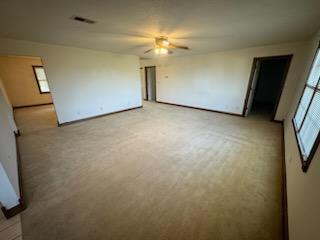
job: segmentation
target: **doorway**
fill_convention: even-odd
[[[14,109],[14,114],[17,126],[23,133],[57,127],[57,117],[51,94],[50,88],[44,65],[41,58],[36,56],[0,56],[0,71],[3,95],[7,96],[7,103],[10,109]]]
[[[145,100],[150,101],[156,101],[156,67],[154,66],[148,66],[146,67],[145,68]]]
[[[283,56],[278,56],[266,57],[254,58],[245,103],[243,111],[243,116],[254,115],[260,115],[269,119],[274,120],[284,85],[289,68],[291,60],[293,55],[285,55]]]

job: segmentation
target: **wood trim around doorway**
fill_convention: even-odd
[[[260,60],[272,60],[283,59],[287,59],[287,62],[285,68],[284,73],[281,80],[280,86],[274,107],[271,120],[275,122],[275,117],[278,107],[282,94],[285,83],[289,70],[292,58],[293,58],[293,54],[289,54],[291,55],[268,56],[264,57],[255,57],[252,64],[250,76],[247,88],[246,96],[243,108],[242,115],[245,116],[245,113],[247,108],[249,96],[250,96],[250,92],[254,75],[254,72],[256,67],[256,63]]]
[[[145,88],[145,94],[146,98],[145,98],[148,102],[148,88],[147,73],[147,68],[149,67],[145,66],[144,69],[144,71],[145,75],[144,73]]]
[[[256,66],[258,59],[259,58],[254,58],[253,61],[251,69],[251,71],[248,84],[247,89],[246,95],[243,108],[242,115],[243,116],[245,117],[245,115],[247,107],[251,89],[252,84],[254,76],[254,71],[255,73]]]

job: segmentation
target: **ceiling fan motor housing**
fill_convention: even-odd
[[[167,48],[169,46],[169,42],[167,37],[161,36],[156,38],[155,37],[155,42],[157,47],[163,48]]]

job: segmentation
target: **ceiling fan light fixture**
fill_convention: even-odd
[[[164,55],[168,54],[169,50],[167,48],[161,47],[157,47],[154,49],[154,53],[158,55]]]
[[[171,54],[173,53],[172,49],[178,49],[189,50],[191,49],[187,46],[180,45],[176,45],[172,43],[168,40],[168,37],[162,36],[158,37],[155,37],[154,47],[145,51],[144,54],[148,53],[152,51],[154,51],[154,54],[159,55],[164,55]]]
[[[162,44],[164,47],[168,47],[169,45],[169,41],[166,39],[165,38],[162,42]]]
[[[160,48],[160,54],[168,54],[168,49],[166,48]]]
[[[154,49],[156,55],[157,54],[164,55],[168,54],[168,49],[163,47],[157,47]]]
[[[157,47],[154,49],[155,53],[156,54],[160,54],[160,48]]]

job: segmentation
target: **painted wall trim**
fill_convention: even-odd
[[[239,113],[235,113],[229,112],[219,111],[217,110],[204,108],[196,107],[185,105],[178,104],[172,103],[167,102],[159,101],[156,100],[156,103],[166,104],[176,106],[189,108],[194,109],[208,111],[218,113],[231,115],[241,117],[243,117],[243,115]]]
[[[25,105],[17,106],[13,106],[13,109],[24,108],[30,107],[34,107],[46,105],[50,105],[54,103],[52,102],[48,103],[37,104],[29,105]]]
[[[20,213],[24,210],[26,209],[24,202],[20,199],[19,200],[19,204],[16,206],[9,209],[4,208],[6,207],[1,207],[1,209],[4,215],[7,219],[11,219],[10,218],[15,216]]]
[[[113,114],[119,113],[132,110],[138,109],[143,107],[142,105],[140,106],[134,107],[112,112],[103,114],[90,117],[76,120],[68,122],[60,123],[58,121],[58,126],[60,127],[76,123],[89,120],[106,116]]]

